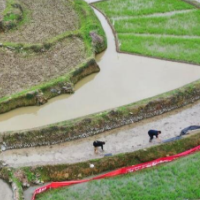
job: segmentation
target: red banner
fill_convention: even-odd
[[[148,162],[131,166],[118,169],[108,173],[94,177],[89,179],[81,180],[77,180],[62,182],[53,182],[45,186],[39,188],[35,190],[33,195],[32,200],[35,200],[36,195],[42,193],[47,190],[55,188],[63,187],[86,182],[94,180],[101,179],[109,177],[113,177],[119,175],[128,173],[132,173],[132,172],[155,166],[162,163],[169,162],[170,162],[176,159],[190,154],[196,152],[200,150],[200,145],[196,147],[187,151],[177,154],[173,156],[165,157],[161,158]]]

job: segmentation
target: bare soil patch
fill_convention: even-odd
[[[78,17],[76,13],[73,9],[71,4],[69,1],[59,0],[56,1],[52,0],[19,0],[19,4],[20,3],[25,13],[25,18],[27,18],[24,23],[14,30],[0,34],[0,41],[15,42],[22,42],[33,43],[38,42],[36,43],[42,42],[50,38],[60,34],[66,31],[72,31],[78,29]],[[5,0],[0,0],[0,2],[3,1]]]
[[[85,50],[83,41],[79,38],[72,37],[64,40],[58,43],[49,50],[45,52],[41,53],[28,54],[24,53],[19,53],[13,52],[9,50],[4,49],[0,49],[1,66],[0,75],[0,98],[4,96],[13,94],[28,88],[34,85],[37,85],[50,80],[56,78],[65,74],[72,70],[72,68],[83,62],[86,58]]]
[[[0,17],[2,12],[5,8],[5,2],[6,4],[5,0],[0,0]],[[1,21],[1,17],[0,19]]]

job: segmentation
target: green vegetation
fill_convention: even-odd
[[[150,14],[157,13],[161,13],[179,10],[193,9],[195,7],[193,6],[183,2],[180,0],[167,0],[163,1],[159,0],[125,0],[127,1],[119,0],[113,0],[111,1],[106,1],[95,3],[95,7],[99,8],[101,10],[109,17],[131,16],[137,16]]]
[[[155,37],[150,35],[148,36],[132,35],[128,34],[124,35],[119,33],[118,37],[119,41],[120,41],[121,45],[120,47],[121,51],[127,51],[133,53],[150,56],[163,58],[166,59],[182,61],[188,62],[196,64],[200,64],[200,57],[198,56],[200,51],[200,38],[198,39],[192,39],[194,38],[189,39],[185,38],[169,37]]]
[[[94,51],[96,51],[96,53],[101,52],[104,48],[105,50],[106,43],[106,39],[104,31],[100,23],[99,22],[98,18],[94,15],[94,11],[90,8],[86,2],[79,0],[78,1],[74,1],[74,7],[77,12],[78,14],[79,12],[80,25],[80,29],[79,29],[86,46],[86,48],[91,50],[91,44],[92,40],[90,34],[91,31],[94,32],[103,37],[104,43],[104,45],[100,47],[95,47]]]
[[[200,30],[199,26],[200,18],[200,10],[191,10],[190,12],[186,13],[181,13],[170,16],[154,17],[143,17],[137,18],[121,19],[116,21],[114,26],[117,33],[130,33],[149,34],[159,34],[174,35],[178,36],[179,35],[188,35],[200,36]],[[114,24],[114,19],[112,20]]]
[[[4,16],[10,13],[11,11],[12,13],[13,6],[11,6],[17,2],[14,0],[6,0],[6,7],[4,11],[3,10],[3,14]]]
[[[91,200],[93,199],[98,200],[103,199],[107,200],[114,199],[122,199],[129,200],[133,199],[142,200],[161,200],[168,199],[172,200],[193,199],[198,199],[200,196],[200,175],[199,171],[200,159],[200,153],[196,153],[196,154],[180,159],[171,163],[149,169],[139,172],[113,178],[90,182],[70,187],[53,190],[39,195],[37,199],[41,200],[46,199],[52,200],[77,199],[75,200],[84,199]]]
[[[106,14],[113,25],[116,32],[119,44],[119,49],[124,52],[129,52],[149,56],[192,63],[196,64],[200,64],[200,60],[198,57],[200,50],[199,46],[200,42],[200,29],[199,25],[200,19],[200,11],[191,5],[179,0],[169,0],[165,1],[155,0],[148,1],[136,0],[130,1],[115,0],[111,1],[107,1],[96,3],[95,6]]]
[[[27,12],[23,12],[23,10],[20,4],[15,0],[7,0],[6,3],[6,7],[4,11],[2,12],[3,18],[2,28],[1,26],[0,28],[3,29],[8,30],[13,28],[17,26],[18,24],[22,24],[23,23],[19,21],[23,21],[23,19],[27,20]]]

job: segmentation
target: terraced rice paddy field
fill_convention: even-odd
[[[66,199],[73,200],[80,200],[84,199],[91,200],[98,200],[102,199],[107,200],[114,200],[112,199],[121,200],[130,200],[134,199],[141,200],[170,200],[197,199],[200,197],[200,193],[199,189],[200,185],[200,175],[199,171],[200,157],[200,153],[197,153],[181,159],[171,163],[149,169],[139,172],[125,175],[114,178],[110,178],[98,181],[93,181],[88,183],[84,183],[79,185],[53,190],[42,194],[38,196],[37,200],[62,200]]]
[[[183,1],[173,0],[162,1],[154,0],[149,1],[147,0],[129,0],[125,1],[119,0],[114,0],[110,1],[105,1],[94,4],[94,6],[104,13],[107,16],[115,31],[120,51],[139,54],[161,58],[200,64],[200,57],[198,56],[200,51],[200,27],[199,23],[200,19],[200,10],[194,6]]]
[[[69,74],[80,67],[80,65],[93,58],[96,52],[92,36],[98,40],[105,38],[104,33],[93,12],[84,1],[78,0],[0,0],[0,102],[10,99],[15,95],[20,95],[32,90],[42,89],[44,85],[70,81]],[[198,8],[191,4],[178,0],[109,0],[92,4],[97,8],[107,17],[116,35],[117,47],[118,51],[165,59],[191,63],[200,65],[200,24],[200,12]],[[171,163],[139,172],[117,177],[113,179],[109,179],[76,185],[72,187],[53,190],[37,196],[38,200],[91,199],[118,200],[156,200],[165,199],[176,200],[200,198],[200,175],[199,170],[200,152]],[[43,182],[43,176],[38,173],[34,174],[35,162],[32,167],[23,168],[6,168],[3,164],[0,170],[1,176],[7,181],[11,179],[17,186],[19,200],[23,199],[22,187],[29,187],[29,184],[38,184]],[[82,178],[82,174],[72,169],[69,174],[65,172],[65,176],[60,178],[67,178],[71,175],[78,178]],[[45,174],[46,181],[51,177],[48,170]],[[55,172],[55,177],[59,178],[59,173]],[[50,169],[57,166],[49,165]],[[17,170],[24,173],[16,174]],[[86,171],[92,170],[87,166]]]
[[[94,55],[90,38],[89,33],[93,31],[97,32],[102,31],[100,24],[98,24],[97,19],[92,11],[85,2],[79,0],[75,2],[67,0],[59,0],[55,2],[54,0],[47,0],[41,1],[39,0],[31,1],[20,0],[15,2],[15,0],[8,0],[5,9],[5,1],[1,0],[0,3],[0,9],[1,17],[4,23],[2,31],[0,27],[0,56],[1,60],[0,83],[0,99],[6,96],[12,95],[29,89],[34,86],[41,88],[43,84],[53,82],[56,78],[58,80],[66,79],[66,82],[71,80],[67,79],[68,74]],[[16,12],[21,14],[18,20]],[[89,17],[94,16],[92,19]]]

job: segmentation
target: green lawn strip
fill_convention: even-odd
[[[120,45],[120,50],[125,52],[129,52],[143,55],[156,57],[160,58],[187,62],[196,64],[200,64],[200,59],[199,55],[200,49],[200,39],[175,38],[165,37],[142,36],[140,36],[119,34],[118,37]]]
[[[117,20],[114,23],[114,27],[117,33],[138,33],[161,34],[182,35],[200,35],[200,28],[199,24],[200,20],[200,10],[194,10],[193,12],[183,13],[181,13],[171,16],[154,17],[144,18],[141,17],[129,19]]]
[[[38,200],[62,200],[66,199],[70,200],[74,199],[79,200],[85,199],[90,200],[94,199],[97,200],[106,199],[104,200],[117,199],[121,200],[124,199],[129,200],[133,199],[142,200],[159,200],[164,199],[168,200],[197,199],[200,197],[200,175],[199,171],[200,159],[200,152],[195,154],[191,155],[173,162],[138,172],[125,175],[119,176],[115,178],[111,178],[95,181],[74,186],[68,187],[52,190],[42,194],[37,197]]]
[[[108,17],[127,16],[134,16],[151,14],[156,13],[162,13],[177,10],[181,10],[190,9],[194,8],[194,6],[181,1],[182,0],[167,0],[163,1],[159,0],[150,0],[152,1],[146,0],[125,0],[127,1],[121,0],[112,0],[107,1],[104,1],[95,3],[95,7],[96,7],[104,12]]]

